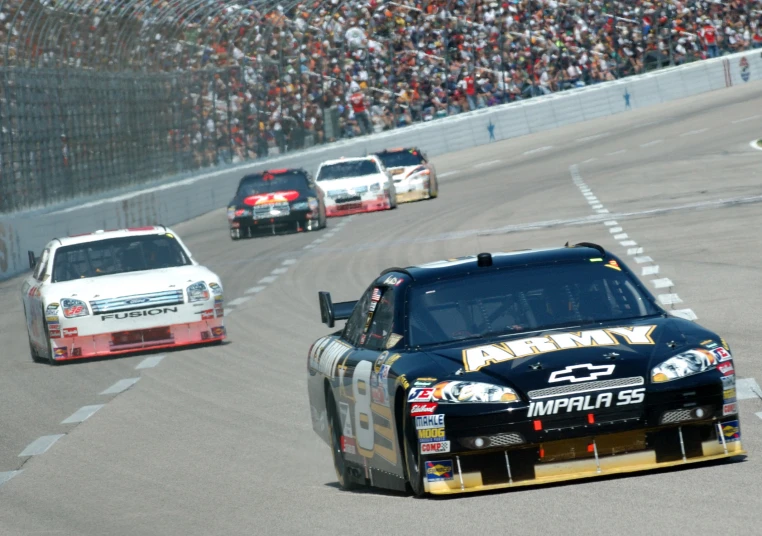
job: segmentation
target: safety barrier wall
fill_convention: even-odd
[[[321,161],[345,156],[359,156],[393,146],[415,145],[433,156],[597,118],[625,112],[762,79],[762,55],[757,51],[731,55],[592,86],[485,109],[401,129],[344,141],[202,174],[184,179],[159,182],[131,191],[76,200],[56,207],[14,214],[0,220],[0,280],[28,270],[27,250],[37,253],[51,238],[90,231],[158,223],[173,225],[225,206],[232,196],[239,179],[245,173],[275,167],[302,167],[314,172]],[[220,228],[221,237],[227,238],[227,233]]]

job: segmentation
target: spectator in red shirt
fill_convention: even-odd
[[[700,35],[705,45],[708,58],[714,58],[719,56],[719,49],[717,43],[717,35],[714,27],[707,17],[703,17],[703,25],[700,31]]]
[[[353,81],[350,87],[351,94],[349,100],[356,121],[361,130],[361,134],[368,134],[372,132],[372,127],[365,101],[365,97],[361,90],[359,85]]]

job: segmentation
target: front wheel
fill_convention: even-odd
[[[240,233],[240,228],[230,228],[230,235],[231,239],[235,241],[240,239],[241,238]]]
[[[421,456],[419,452],[418,442],[416,437],[416,433],[412,425],[412,419],[409,417],[404,420],[403,428],[405,461],[408,482],[414,496],[418,497],[422,497],[425,493],[423,482],[423,476],[421,472]]]
[[[428,194],[430,199],[436,198],[438,195],[438,184],[435,178],[431,178],[429,182],[429,190]]]
[[[340,488],[343,490],[350,490],[356,487],[351,477],[350,470],[344,458],[341,442],[342,429],[338,419],[336,409],[332,399],[328,398],[327,402],[328,422],[334,466]]]

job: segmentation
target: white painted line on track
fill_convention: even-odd
[[[441,178],[453,175],[460,172],[458,171],[460,170],[453,170],[451,171],[450,171],[438,174],[438,177]]]
[[[650,142],[645,143],[640,145],[641,148],[644,148],[659,144],[663,142],[665,140],[661,139],[657,139]]]
[[[654,265],[652,266],[646,266],[642,268],[642,276],[654,275],[659,273],[659,269],[660,269],[658,265]],[[636,261],[637,263],[637,258]]]
[[[271,274],[276,275],[280,275],[285,273],[288,272],[288,268],[277,268],[273,270],[272,269]]]
[[[622,149],[617,151],[609,153],[606,153],[606,156],[611,156],[621,154],[626,152],[628,150],[624,149]]]
[[[618,225],[618,222],[613,220],[608,220],[610,221],[603,221],[604,225],[609,227]]]
[[[102,403],[98,405],[92,405],[84,406],[78,410],[69,417],[61,422],[61,424],[81,423],[88,419],[91,416],[104,406]]]
[[[144,359],[134,368],[138,370],[156,367],[163,359],[164,359],[165,355],[161,355],[151,356]]]
[[[633,240],[624,240],[619,243],[624,247],[635,246],[637,245],[637,242]]]
[[[544,146],[538,148],[526,151],[522,154],[525,155],[535,154],[537,153],[544,152],[553,148],[553,146]]]
[[[277,278],[277,276],[265,276],[258,281],[259,284],[268,284],[274,282]]]
[[[662,278],[660,279],[655,279],[651,280],[651,281],[656,289],[667,288],[673,287],[674,283],[668,278]]]
[[[66,434],[57,434],[55,435],[41,436],[28,445],[18,456],[21,457],[33,456],[42,454],[48,450],[52,445]]]
[[[635,258],[634,256],[634,261],[639,264],[641,264],[649,262],[653,262],[653,259],[649,256],[636,256]]]
[[[693,321],[699,318],[697,316],[692,309],[680,309],[678,310],[671,310],[670,313],[673,316],[683,318],[687,320]]]
[[[315,239],[312,243],[315,244],[319,244],[323,243],[326,239],[325,237]]]
[[[627,251],[627,255],[638,255],[643,253],[644,252],[644,248],[640,247],[635,247],[637,248],[629,248]]]
[[[580,163],[584,164],[592,162],[596,160],[598,160],[594,157],[592,158],[590,158]]]
[[[592,208],[595,209],[603,209],[603,205],[599,203],[595,204],[592,204]]]
[[[250,297],[240,297],[230,301],[227,305],[230,306],[236,306],[242,304],[251,299]]]
[[[616,233],[622,232],[624,228],[620,227],[613,227],[609,229],[609,232],[613,234]]]
[[[583,195],[588,199],[597,199],[597,198],[594,194],[590,193],[584,193],[585,191],[585,189],[580,188],[581,191],[583,191]],[[587,192],[590,192],[588,188]]]
[[[659,294],[658,297],[659,302],[664,305],[670,305],[679,303],[683,303],[683,300],[676,294]]]
[[[605,136],[609,134],[609,132],[605,132],[597,134],[588,136],[576,140],[576,143],[583,143],[587,141],[591,141]]]
[[[287,259],[282,262],[282,265],[287,266],[293,265],[297,263],[297,260],[295,259]],[[327,234],[326,236],[328,236]]]
[[[0,487],[11,479],[18,474],[22,472],[21,470],[16,470],[18,471],[14,471],[0,472]]]
[[[629,237],[627,233],[622,233],[614,235],[614,239],[619,240],[623,240],[629,238]]]
[[[304,246],[303,249],[311,249],[315,247],[315,245],[313,244],[308,244]]]
[[[110,387],[100,393],[101,395],[116,394],[120,393],[130,388],[138,382],[141,379],[139,378],[135,378],[123,379],[118,381]]]
[[[761,419],[762,419],[762,412],[759,412],[755,413],[755,415]],[[0,482],[0,485],[2,485],[2,482]]]
[[[600,214],[608,214],[609,212],[609,210],[607,209],[597,209],[596,212]]]
[[[245,291],[245,294],[255,294],[260,292],[266,288],[265,286],[255,286],[250,288]]]
[[[710,129],[706,128],[695,130],[685,132],[679,135],[682,136],[680,137],[690,136],[698,134],[705,132]]]
[[[762,390],[755,380],[754,378],[736,379],[736,392],[738,400],[742,400],[758,398],[762,398]]]
[[[503,160],[497,159],[493,160],[476,164],[472,167],[477,168],[479,168],[487,166],[498,163],[499,163]]]
[[[753,120],[758,118],[761,116],[758,114],[756,115],[755,115],[731,121],[732,124],[736,124]]]

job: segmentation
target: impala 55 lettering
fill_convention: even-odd
[[[528,413],[528,417],[555,415],[561,412],[570,413],[577,411],[584,411],[611,407],[614,400],[614,394],[610,392],[605,392],[595,395],[591,395],[563,398],[553,400],[530,402]],[[617,396],[615,406],[621,406],[642,403],[645,397],[645,388],[625,390],[619,392]]]
[[[109,314],[100,316],[102,321],[112,319],[120,319],[135,318],[147,316],[153,316],[178,312],[178,307],[163,307],[165,308],[148,309],[148,310]]]

